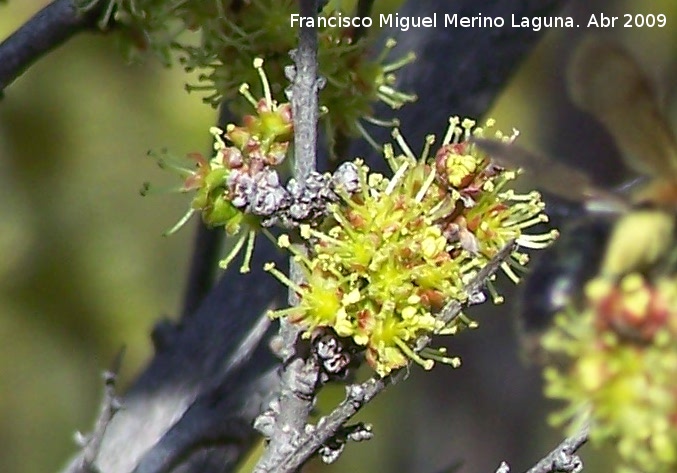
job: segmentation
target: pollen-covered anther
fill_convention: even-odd
[[[277,243],[280,248],[289,248],[290,244],[290,240],[288,235],[287,234],[283,234],[278,237]]]
[[[447,352],[446,348],[442,347],[438,348],[431,348],[429,347],[422,350],[421,353],[422,356],[430,359],[450,366],[453,368],[459,368],[461,365],[461,358],[456,356],[453,357],[447,356]]]

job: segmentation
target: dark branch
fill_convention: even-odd
[[[355,16],[362,18],[371,16],[372,9],[374,4],[374,0],[359,0],[356,7]],[[361,25],[360,27],[356,28],[353,37],[353,41],[358,41],[368,33],[368,29]]]
[[[231,425],[238,428],[237,419],[250,420],[237,406],[252,398],[251,393],[262,390],[259,381],[276,366],[272,356],[260,358],[258,352],[250,353],[243,363],[241,376],[226,368],[261,314],[276,300],[281,304],[285,290],[257,267],[273,259],[279,267],[287,267],[271,244],[262,239],[257,245],[252,274],[242,276],[235,268],[228,271],[205,297],[199,308],[182,322],[124,397],[125,408],[116,415],[106,433],[97,464],[105,473],[130,473],[144,459],[150,463],[152,458],[145,455],[154,450],[158,456],[170,448],[192,453],[174,469],[182,473],[211,473],[232,471],[236,461],[250,448],[251,442],[245,434],[236,440],[222,438],[218,448],[209,443],[209,435],[205,436],[204,448],[175,443],[198,429],[197,425],[209,426],[209,419],[233,419]],[[402,89],[420,92],[421,102],[403,110],[403,132],[412,143],[420,143],[427,133],[442,131],[450,114],[478,116],[483,113],[527,53],[534,47],[544,30],[536,33],[527,28],[490,31],[480,28],[437,28],[388,34],[397,37],[403,52],[414,51],[421,59],[406,75]],[[412,0],[407,7],[416,10],[416,15],[426,15],[435,10],[446,13],[481,11],[486,15],[509,17],[511,13],[528,16],[553,14],[565,0],[509,0],[440,2],[429,0]],[[382,161],[380,157],[369,162],[372,168]],[[390,138],[385,132],[378,140],[384,142]],[[356,154],[368,157],[372,153],[368,151]],[[178,435],[183,428],[188,435]]]
[[[74,35],[88,29],[95,30],[97,19],[101,12],[101,5],[91,9],[85,14],[79,14],[73,0],[55,0],[40,11],[0,44],[0,93],[30,66],[42,56],[60,45]]]
[[[263,332],[266,310],[284,303],[286,291],[282,284],[271,283],[269,275],[262,270],[264,262],[273,261],[284,271],[288,263],[269,241],[262,239],[256,244],[250,273],[240,275],[238,265],[231,265],[192,315],[173,328],[172,334],[123,398],[124,409],[115,416],[106,433],[96,465],[104,473],[130,473],[137,467],[144,471],[160,471],[177,461],[181,462],[176,471],[196,473],[210,473],[202,468],[209,457],[219,458],[220,464],[218,471],[230,471],[250,448],[255,439],[252,423],[274,386],[274,372],[279,362],[270,352],[267,342],[278,327],[271,326]]]
[[[195,232],[193,248],[186,286],[184,291],[183,306],[181,313],[182,318],[188,317],[195,312],[200,303],[212,288],[217,276],[219,256],[225,236],[223,229],[213,229],[206,227],[202,221],[198,221],[195,226]]]
[[[443,136],[450,115],[456,115],[479,118],[488,110],[500,92],[545,31],[534,31],[530,28],[514,28],[510,26],[511,13],[518,17],[554,16],[568,0],[468,0],[449,2],[434,0],[407,1],[399,12],[400,16],[424,16],[436,13],[443,18],[444,14],[475,17],[481,14],[485,17],[500,17],[506,19],[505,26],[500,28],[460,28],[446,27],[412,29],[404,33],[395,28],[384,32],[383,37],[395,37],[398,43],[390,55],[396,59],[414,51],[417,58],[413,64],[398,71],[396,89],[417,93],[419,100],[396,113],[384,105],[378,105],[374,116],[385,118],[397,115],[402,133],[412,145],[419,146],[428,134]],[[369,130],[378,144],[390,141],[390,130],[371,126]],[[356,140],[352,155],[367,156],[374,153],[367,144]]]

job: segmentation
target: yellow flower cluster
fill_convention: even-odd
[[[632,273],[615,282],[599,277],[586,284],[586,304],[581,314],[571,310],[558,316],[555,328],[544,337],[543,345],[560,363],[548,367],[545,372],[547,396],[566,401],[566,407],[552,418],[555,423],[569,422],[574,429],[585,418],[591,423],[590,436],[593,441],[614,443],[623,463],[618,471],[664,473],[677,470],[677,277],[660,276],[651,282],[638,273]]]
[[[486,130],[475,126],[474,121],[453,118],[440,149],[433,158],[428,155],[435,138],[429,136],[421,156],[417,159],[397,130],[393,133],[403,153],[395,154],[393,146],[386,145],[384,155],[393,172],[392,178],[373,173],[360,160],[355,163],[359,171],[360,191],[352,195],[343,192],[341,202],[333,206],[330,218],[317,229],[305,227],[302,232],[309,248],[308,256],[291,246],[287,237],[280,239],[280,246],[290,249],[305,272],[305,282],[298,287],[270,265],[266,268],[296,291],[300,298],[299,306],[274,312],[273,316],[285,316],[305,329],[309,337],[317,327],[331,327],[339,336],[351,338],[355,344],[365,349],[367,361],[379,375],[384,376],[414,360],[427,369],[431,368],[435,359],[456,364],[457,360],[433,352],[422,356],[415,352],[415,341],[422,335],[457,331],[468,319],[457,319],[448,327],[436,318],[436,314],[448,301],[465,301],[464,286],[505,244],[514,239],[523,246],[543,247],[557,235],[551,232],[544,235],[525,235],[523,229],[546,220],[542,213],[543,206],[537,194],[517,195],[506,187],[515,174],[492,164],[490,159],[469,141],[470,136],[483,136]],[[516,279],[511,266],[522,266],[527,260],[517,250],[504,266],[505,271]],[[498,132],[497,137],[510,140]]]

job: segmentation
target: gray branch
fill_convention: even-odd
[[[409,371],[410,365],[394,372],[386,377],[375,376],[362,383],[348,386],[346,390],[346,398],[328,415],[320,419],[316,426],[306,425],[304,434],[298,438],[294,444],[286,446],[286,455],[281,457],[279,463],[264,471],[273,471],[277,473],[294,473],[325,444],[330,441],[353,416],[387,387],[404,379]],[[484,285],[488,278],[492,276],[515,248],[514,242],[507,245],[466,285],[465,290],[471,299]],[[457,301],[452,301],[444,307],[439,316],[442,321],[449,323],[460,314],[465,305]],[[420,351],[431,342],[431,336],[422,336],[416,343],[416,350]]]
[[[589,428],[587,424],[577,434],[564,440],[558,447],[540,461],[526,473],[553,473],[557,472],[578,473],[583,470],[583,463],[576,454],[578,449],[587,442],[589,433]]]
[[[104,384],[104,394],[99,415],[95,423],[94,429],[89,435],[76,434],[76,442],[83,447],[82,455],[78,462],[73,462],[67,473],[96,473],[95,461],[99,454],[102,442],[107,429],[115,414],[123,407],[116,393],[116,384],[117,378],[121,365],[124,353],[124,348],[117,355],[110,370],[103,372]]]
[[[587,441],[589,436],[589,427],[587,423],[581,428],[579,432],[563,441],[553,450],[525,473],[580,473],[583,469],[583,462],[576,453]],[[510,473],[510,466],[504,461],[496,471],[496,473]]]
[[[276,471],[281,460],[286,457],[302,435],[313,406],[319,383],[319,366],[312,356],[305,360],[294,353],[299,330],[283,319],[280,335],[283,345],[281,357],[286,361],[279,388],[279,395],[272,410],[267,415],[269,426],[266,433],[269,440],[266,450],[254,470],[257,473]],[[287,75],[292,84],[289,96],[291,101],[294,127],[294,178],[303,187],[307,179],[316,168],[317,154],[317,125],[319,116],[318,93],[321,84],[317,76],[317,32],[315,27],[300,26],[298,47],[290,53],[295,65],[286,69]],[[315,18],[317,14],[317,0],[300,0],[300,15]],[[291,278],[295,283],[302,283],[303,275],[293,258],[290,262]],[[298,303],[298,296],[290,288],[289,303],[293,305]]]
[[[40,11],[0,44],[0,97],[5,88],[42,56],[46,54],[76,34],[86,30],[96,31],[96,21],[101,12],[101,7],[92,8],[85,14],[78,13],[74,0],[55,0]]]
[[[129,473],[133,471],[187,473],[221,473],[233,470],[237,462],[253,443],[255,435],[251,425],[266,394],[271,392],[271,375],[279,363],[266,347],[276,329],[268,329],[253,347],[262,313],[271,306],[283,303],[286,290],[259,268],[264,262],[274,260],[281,271],[287,266],[271,243],[261,239],[257,244],[250,275],[239,275],[236,264],[222,276],[191,315],[182,318],[179,324],[165,323],[156,333],[156,353],[123,398],[125,408],[115,415],[105,433],[96,466],[106,473]],[[438,28],[386,34],[399,38],[398,48],[404,52],[415,51],[420,61],[405,71],[400,84],[402,90],[420,91],[421,101],[404,109],[402,131],[413,146],[422,142],[425,135],[432,132],[441,133],[450,114],[479,116],[483,114],[524,57],[535,45],[544,31],[534,32],[528,28],[493,30],[489,32],[481,28]],[[553,14],[566,0],[459,0],[455,2],[411,0],[400,14],[428,15],[434,12],[468,14],[475,12],[509,18],[510,12],[529,17]],[[348,396],[346,402],[359,401],[355,411],[360,408],[367,394],[381,391],[380,384],[389,380],[374,380],[362,387],[365,391]],[[373,168],[383,160],[367,151],[354,154],[364,156]],[[378,139],[381,143],[390,139],[385,131]],[[337,423],[345,424],[347,409]],[[299,119],[314,109],[295,114]],[[325,426],[333,421],[331,417],[324,421]],[[323,432],[326,427],[318,426],[316,430]],[[70,3],[62,0],[52,5]]]

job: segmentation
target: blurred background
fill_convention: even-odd
[[[153,60],[143,65],[128,65],[106,35],[80,35],[41,60],[9,87],[0,105],[0,471],[22,473],[57,471],[76,449],[72,439],[75,430],[89,431],[103,389],[100,375],[123,345],[127,346],[120,386],[132,380],[152,354],[149,334],[154,322],[163,316],[175,317],[179,309],[192,238],[192,225],[168,239],[161,236],[186,211],[188,199],[174,194],[139,197],[142,181],[171,185],[174,177],[158,169],[146,151],[166,147],[176,154],[207,150],[216,113],[196,95],[187,95],[182,86],[189,78],[178,68],[167,70]],[[493,472],[504,459],[517,471],[527,468],[561,440],[562,433],[547,427],[547,402],[542,402],[539,371],[521,362],[509,304],[476,312],[481,328],[451,341],[450,352],[462,355],[465,364],[458,371],[441,365],[430,375],[414,369],[405,385],[393,387],[361,414],[361,419],[374,423],[375,440],[350,446],[335,466],[313,465],[314,469],[326,471],[386,472],[391,471],[442,472],[459,463],[463,472]],[[519,128],[523,146],[552,154],[591,172],[599,183],[614,185],[631,176],[622,167],[613,142],[591,118],[579,113],[567,100],[562,74],[573,45],[591,30],[550,30],[499,99],[491,113],[503,129]],[[672,0],[573,0],[564,13],[587,19],[592,12],[621,16],[625,13],[665,13],[666,28],[617,28],[597,32],[618,38],[646,68],[674,124],[677,111],[674,82],[677,72],[677,3]],[[0,40],[6,37],[47,2],[23,0],[0,7]],[[586,449],[591,471],[603,462],[605,454]],[[343,392],[340,387],[324,394],[326,405],[339,399]]]

